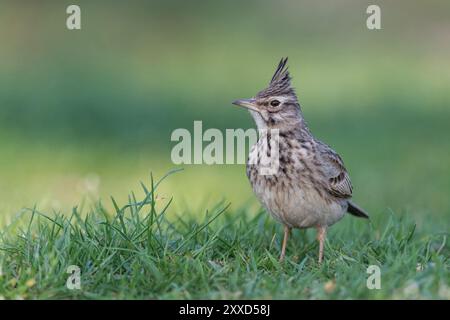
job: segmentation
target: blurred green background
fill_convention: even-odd
[[[355,200],[375,215],[387,214],[391,210],[397,213],[411,215],[425,227],[429,222],[448,231],[450,212],[450,2],[446,1],[237,1],[7,1],[0,2],[0,222],[5,223],[22,207],[36,205],[43,210],[67,210],[83,201],[86,205],[101,198],[107,203],[110,194],[123,202],[131,190],[139,190],[139,180],[149,182],[150,171],[158,177],[176,166],[170,161],[170,150],[176,144],[170,141],[170,133],[177,128],[187,128],[192,131],[194,120],[203,120],[203,128],[247,128],[255,127],[248,113],[231,105],[234,99],[252,96],[267,84],[279,59],[288,55],[291,73],[307,120],[314,134],[335,148],[342,156],[351,175],[355,190]],[[162,187],[160,197],[174,197],[173,211],[196,210],[202,215],[205,208],[223,199],[231,201],[233,207],[258,207],[246,178],[244,165],[189,165],[184,171],[168,179]],[[82,9],[82,31],[66,30],[66,6],[77,3]],[[366,28],[366,9],[369,4],[379,4],[382,11],[382,30],[371,31]]]

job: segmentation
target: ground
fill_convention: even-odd
[[[319,265],[317,261],[318,248],[314,231],[295,231],[288,245],[285,263],[278,262],[283,229],[263,211],[251,215],[245,207],[231,211],[226,203],[221,203],[205,213],[203,220],[188,213],[168,219],[165,215],[173,200],[158,200],[156,187],[160,186],[156,181],[148,186],[142,185],[142,199],[136,200],[134,193],[130,195],[128,203],[122,206],[111,200],[115,209],[114,213],[109,212],[100,204],[88,212],[81,212],[75,206],[70,214],[44,214],[35,209],[25,209],[1,234],[1,253],[0,294],[3,298],[24,299],[70,298],[95,299],[346,299],[420,298],[425,299],[450,299],[449,267],[447,234],[419,232],[412,219],[387,211],[369,221],[348,216],[330,230],[325,249],[325,262]],[[73,279],[67,268],[74,265],[80,268],[80,290],[66,285]],[[368,266],[380,267],[380,289],[369,289],[374,282],[369,278],[373,271],[368,272]]]

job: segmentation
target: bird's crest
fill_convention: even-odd
[[[288,69],[288,67],[286,66],[288,59],[287,57],[281,59],[275,72],[270,82],[271,85],[277,83],[283,82],[287,82],[288,85],[290,85],[290,77]]]
[[[288,57],[281,59],[271,80],[267,88],[258,93],[257,97],[266,97],[280,95],[295,95],[294,90],[291,85],[291,78],[288,69],[287,65]]]

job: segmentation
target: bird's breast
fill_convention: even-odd
[[[301,228],[332,224],[341,218],[345,212],[345,204],[337,201],[323,190],[320,172],[315,171],[314,164],[314,157],[311,153],[311,148],[304,148],[299,142],[280,139],[278,159],[272,159],[278,162],[276,171],[269,174],[264,170],[263,157],[267,156],[269,152],[273,152],[273,147],[269,151],[268,144],[261,139],[251,148],[247,164],[247,175],[252,186],[254,192],[257,197],[275,219],[289,226]]]

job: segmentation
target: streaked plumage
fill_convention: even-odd
[[[350,201],[352,194],[352,186],[348,173],[340,156],[326,144],[313,137],[303,117],[299,103],[295,92],[291,85],[291,78],[286,66],[287,58],[281,60],[267,88],[258,93],[254,98],[238,100],[233,103],[248,108],[261,132],[258,141],[251,149],[247,165],[247,175],[257,197],[273,217],[285,226],[285,233],[280,261],[284,258],[287,237],[291,228],[307,228],[314,227],[318,229],[320,242],[319,263],[322,259],[323,245],[326,228],[340,220],[347,211],[354,215],[361,217],[368,217],[365,212]],[[262,164],[264,159],[271,156],[275,149],[271,147],[274,142],[278,144],[278,170],[272,174],[261,174]]]

